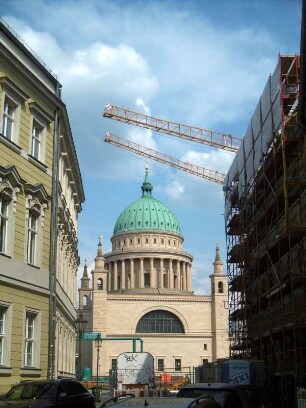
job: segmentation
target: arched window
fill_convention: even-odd
[[[137,325],[136,329],[136,333],[184,333],[184,328],[181,321],[174,314],[167,311],[157,310],[159,311],[153,311],[146,314],[140,319]]]
[[[218,282],[218,293],[223,293],[223,282],[219,281],[221,282]]]
[[[83,297],[83,307],[87,307],[88,305],[88,298],[85,294]]]
[[[103,290],[103,281],[100,277],[97,281],[97,289],[99,290]]]

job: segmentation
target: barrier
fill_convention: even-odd
[[[115,390],[114,392],[114,396],[124,396],[127,394],[132,394],[136,396],[134,397],[161,397],[162,395],[162,390],[158,389],[130,389],[128,390]]]

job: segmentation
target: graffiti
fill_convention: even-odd
[[[118,382],[125,384],[147,384],[152,381],[152,379],[154,376],[154,360],[152,355],[148,353],[123,353],[118,356],[117,361],[117,366]]]
[[[126,362],[136,362],[138,355],[139,354],[135,354],[131,353],[131,355],[125,354],[123,354],[126,360]]]

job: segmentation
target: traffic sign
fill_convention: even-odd
[[[103,336],[100,335],[102,334],[98,332],[85,332],[84,334],[83,332],[81,339],[84,340],[94,340],[99,339]]]

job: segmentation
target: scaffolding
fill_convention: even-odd
[[[279,400],[275,406],[287,408],[294,406],[296,386],[305,386],[306,376],[306,297],[305,293],[306,281],[306,153],[305,136],[299,128],[297,113],[300,67],[300,56],[280,56],[275,72],[269,78],[263,93],[259,101],[241,146],[226,177],[224,188],[225,196],[225,215],[229,288],[230,329],[231,341],[231,357],[261,360],[265,361],[267,380],[271,391]]]

